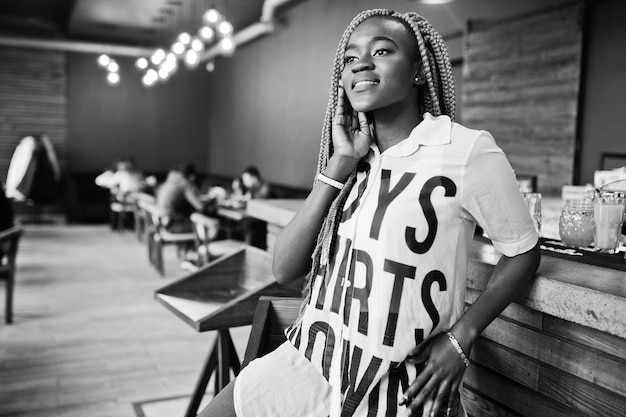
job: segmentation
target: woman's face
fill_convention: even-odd
[[[417,107],[417,92],[414,80],[419,68],[418,64],[413,58],[417,43],[414,37],[403,24],[393,19],[378,17],[373,17],[364,21],[354,30],[349,39],[346,50],[341,80],[351,105],[358,112],[369,112],[387,108],[392,109],[400,105],[405,111],[409,105]]]

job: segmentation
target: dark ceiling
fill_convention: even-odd
[[[260,20],[264,0],[0,0],[0,36],[18,36],[123,45],[138,47],[152,47],[170,43],[182,31],[192,32],[200,28],[202,12],[214,6],[233,24],[235,32]],[[443,36],[462,33],[468,20],[497,20],[530,13],[577,0],[459,0],[442,5],[426,5],[414,0],[406,0],[408,9],[414,10],[425,15]],[[290,0],[282,3],[294,4],[302,0]]]
[[[18,36],[38,37],[144,46],[152,46],[169,42],[179,33],[183,31],[195,30],[201,26],[201,18],[202,12],[215,5],[234,26],[237,30],[258,21],[261,15],[263,0],[225,0],[220,2],[212,0],[5,0],[0,2],[0,34]]]

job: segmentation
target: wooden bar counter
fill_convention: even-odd
[[[626,416],[626,272],[576,262],[542,254],[542,260],[535,280],[525,293],[520,295],[482,334],[471,355],[472,363],[465,376],[463,395],[467,411],[472,416]],[[475,241],[468,273],[466,303],[471,304],[486,286],[492,270],[500,255],[489,242]]]
[[[475,417],[490,416],[561,417],[584,416],[626,416],[626,271],[590,265],[550,256],[544,252],[535,281],[482,333],[471,354],[472,363],[466,373],[462,391],[465,408],[469,415]],[[466,303],[471,304],[482,292],[500,255],[488,241],[477,240],[473,243],[471,260],[468,271]],[[272,239],[293,216],[303,200],[252,200],[247,215],[268,221],[268,239]]]

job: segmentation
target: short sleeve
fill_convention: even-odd
[[[467,218],[479,224],[488,235],[496,249],[508,257],[513,256],[526,252],[534,247],[539,239],[532,220],[518,187],[514,172],[503,151],[496,144],[491,134],[485,131],[480,131],[466,162],[463,174],[463,212]]]

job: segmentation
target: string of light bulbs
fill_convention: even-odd
[[[98,62],[99,66],[103,67],[107,72],[106,78],[108,83],[112,85],[116,85],[120,82],[119,67],[116,61],[105,54],[103,54],[98,57]]]
[[[136,62],[137,68],[145,72],[142,78],[142,82],[145,86],[149,87],[160,81],[167,81],[178,69],[179,61],[183,61],[188,68],[196,68],[200,62],[201,55],[209,45],[217,44],[224,55],[231,55],[235,49],[235,43],[233,39],[234,27],[217,9],[212,8],[203,13],[202,19],[203,24],[193,36],[187,32],[181,32],[168,50],[161,48],[157,49],[150,57],[141,57]],[[213,61],[209,61],[206,67],[209,72],[215,68]]]
[[[144,71],[142,78],[142,84],[148,88],[159,82],[163,82],[169,79],[177,70],[181,60],[187,68],[195,68],[199,65],[202,53],[206,50],[208,46],[217,45],[223,55],[229,56],[234,53],[236,46],[233,36],[234,32],[233,26],[216,8],[210,8],[203,13],[202,18],[203,23],[194,36],[187,32],[180,33],[168,49],[158,48],[149,56],[136,59],[135,65],[140,71]],[[119,65],[107,55],[99,55],[98,63],[108,71],[107,81],[114,86],[120,82]],[[213,72],[215,64],[211,59],[206,65],[207,71]]]

